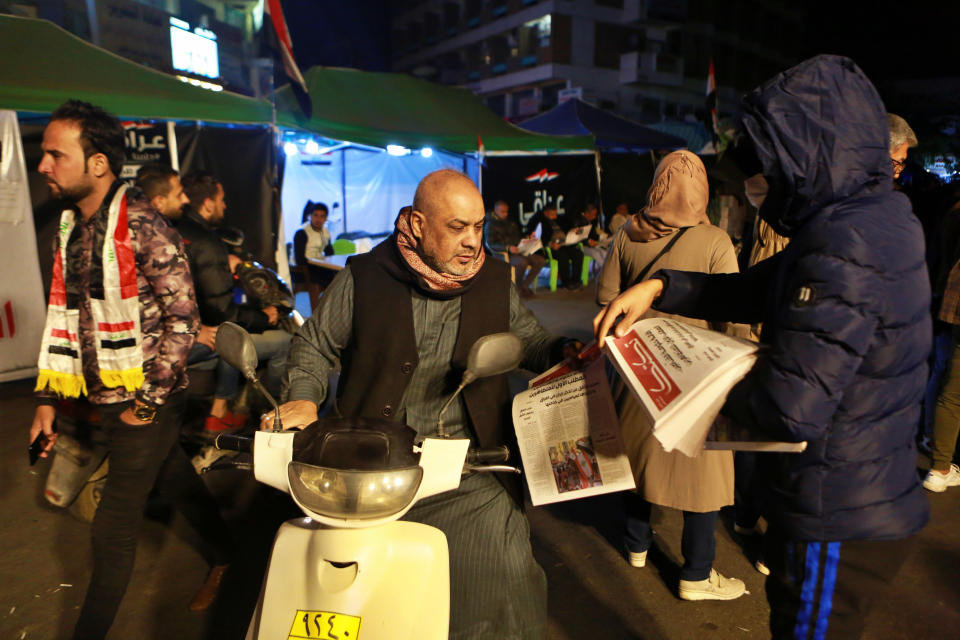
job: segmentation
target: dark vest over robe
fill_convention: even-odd
[[[396,416],[405,390],[418,363],[411,298],[412,279],[405,282],[407,273],[392,236],[367,253],[350,259],[350,267],[354,281],[353,337],[341,357],[342,373],[338,393],[339,413],[344,416],[391,418]],[[506,263],[488,259],[461,298],[460,324],[451,367],[451,392],[456,386],[466,366],[467,356],[473,343],[482,336],[509,330],[510,276]],[[469,421],[480,447],[486,448],[513,442],[513,437],[506,438],[506,427],[511,424],[510,398],[506,374],[477,380],[463,390]]]

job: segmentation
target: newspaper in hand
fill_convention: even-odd
[[[517,253],[524,256],[530,255],[542,248],[542,243],[541,239],[537,237],[525,238],[517,245]]]
[[[718,430],[714,429],[714,440],[708,443],[708,436],[731,388],[752,368],[756,359],[757,344],[668,318],[648,318],[635,323],[623,337],[605,341],[605,349],[624,381],[639,400],[653,427],[653,433],[666,451],[676,449],[693,458],[704,448],[776,451],[804,451],[806,442],[762,443],[725,436],[716,441]]]
[[[582,358],[584,368],[573,372],[564,364],[558,366],[531,382],[531,388],[515,397],[513,404],[513,419],[532,503],[538,505],[575,499],[635,488],[635,482],[624,448],[616,413],[599,349],[593,348],[593,358]]]
[[[591,227],[588,225],[577,227],[570,230],[567,233],[563,243],[565,245],[574,245],[584,241],[589,237]]]

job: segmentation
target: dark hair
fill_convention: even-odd
[[[205,171],[196,171],[184,176],[181,181],[182,186],[192,206],[196,209],[200,209],[206,199],[215,199],[218,192],[218,187],[221,183],[210,173]]]
[[[157,163],[151,163],[142,166],[138,171],[136,177],[136,186],[143,191],[147,198],[151,199],[157,196],[165,197],[170,193],[171,187],[171,178],[179,175],[178,172],[169,166]]]
[[[111,170],[116,177],[121,174],[125,156],[124,130],[118,119],[101,108],[80,100],[69,100],[61,105],[51,114],[50,121],[69,121],[75,123],[80,130],[80,142],[83,149],[85,161],[99,152],[105,155]]]
[[[312,215],[316,209],[321,209],[325,213],[329,215],[329,210],[326,204],[319,202],[315,202],[308,200],[303,210],[302,217],[302,222],[306,222]]]

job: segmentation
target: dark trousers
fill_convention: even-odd
[[[680,550],[685,560],[680,572],[680,580],[695,581],[707,579],[710,574],[715,556],[715,527],[719,511],[702,513],[683,511],[683,526]],[[652,546],[653,534],[650,524],[651,504],[634,492],[625,492],[623,496],[626,519],[625,543],[628,550],[634,552],[646,551]]]
[[[809,640],[854,639],[861,637],[866,616],[875,600],[899,571],[910,545],[910,540],[825,542],[800,542],[792,540],[775,527],[770,527],[765,536],[765,562],[772,572],[766,582],[766,593],[771,612],[770,626],[773,639]]]
[[[551,251],[553,258],[557,260],[560,285],[565,286],[580,282],[582,274],[583,253],[579,247],[575,245],[567,245]]]
[[[960,348],[957,348],[960,329],[954,329],[946,372],[943,378],[939,395],[936,400],[933,425],[933,436],[931,445],[932,467],[935,471],[945,472],[949,471],[954,458],[960,432]]]
[[[234,552],[229,532],[220,515],[218,505],[194,470],[177,441],[187,393],[178,392],[170,396],[159,412],[156,422],[143,426],[132,426],[122,422],[118,416],[128,405],[101,407],[102,423],[109,443],[109,473],[92,526],[93,572],[74,635],[76,639],[104,638],[111,626],[132,574],[138,537],[148,496],[156,483],[158,497],[176,504],[190,523],[206,541],[213,543],[213,564],[229,564]]]
[[[735,520],[736,524],[746,528],[750,528],[756,525],[762,513],[762,483],[757,481],[759,476],[757,475],[758,457],[764,455],[755,452],[741,451],[736,451],[734,456],[736,513]]]
[[[546,258],[542,255],[535,253],[527,256],[516,254],[510,254],[509,259],[509,263],[514,267],[516,278],[516,285],[522,289],[530,289],[546,262]]]

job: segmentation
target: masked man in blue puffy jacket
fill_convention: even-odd
[[[744,97],[744,126],[755,169],[770,185],[758,215],[791,241],[786,250],[740,274],[719,275],[664,270],[616,298],[594,321],[598,337],[606,335],[620,314],[622,332],[651,305],[662,311],[711,320],[763,324],[762,342],[767,345],[754,368],[733,390],[722,413],[769,439],[809,442],[804,453],[765,454],[766,518],[766,561],[772,573],[766,584],[773,638],[859,638],[869,606],[900,569],[911,536],[926,524],[929,510],[917,475],[914,433],[919,416],[931,336],[929,313],[930,289],[925,269],[923,233],[906,197],[892,190],[886,111],[873,85],[850,59],[820,55],[779,75]]]

